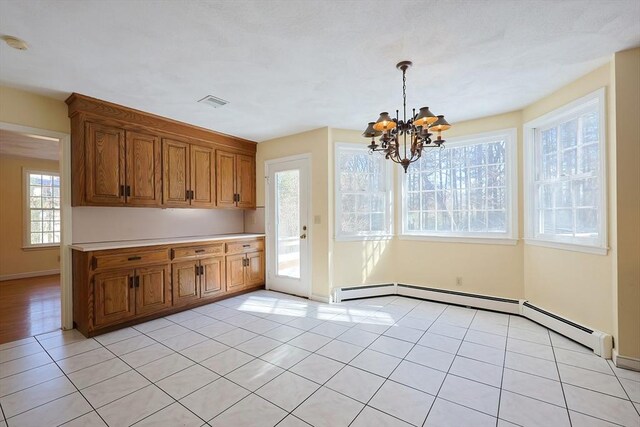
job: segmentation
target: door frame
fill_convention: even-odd
[[[58,139],[59,143],[59,172],[61,180],[61,221],[60,266],[61,306],[61,329],[66,330],[73,329],[73,301],[72,278],[72,259],[70,246],[72,242],[72,219],[71,196],[71,145],[70,134],[61,132],[4,122],[0,121],[0,129],[23,134],[28,134]]]
[[[311,300],[313,287],[312,280],[312,255],[313,247],[312,243],[313,239],[312,222],[312,201],[311,197],[312,177],[312,153],[304,153],[302,154],[289,156],[265,161],[265,174],[264,178],[265,186],[265,232],[267,248],[265,252],[266,256],[265,262],[266,266],[265,270],[265,288],[270,291],[270,276],[274,273],[269,270],[275,254],[271,249],[271,241],[274,241],[273,230],[269,231],[270,211],[270,206],[273,187],[269,181],[270,170],[275,165],[292,161],[305,161],[307,168],[307,188],[301,188],[300,191],[306,191],[307,196],[307,216],[306,220],[307,228],[307,251],[306,260],[300,260],[306,262],[307,268],[306,292],[301,293]]]

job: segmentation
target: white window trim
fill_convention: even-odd
[[[497,137],[505,137],[507,186],[507,194],[509,199],[507,203],[507,217],[508,231],[504,233],[472,232],[460,233],[406,232],[404,228],[407,221],[407,212],[405,208],[405,202],[407,198],[405,172],[399,167],[397,172],[401,198],[399,205],[401,222],[398,230],[399,240],[418,240],[442,242],[487,244],[516,245],[518,241],[518,211],[517,136],[517,128],[505,129],[451,138],[447,138],[444,148],[477,144],[483,142],[489,142]]]
[[[22,168],[23,182],[23,245],[22,250],[33,250],[55,248],[59,248],[61,243],[32,244],[30,238],[31,229],[30,210],[30,185],[29,174],[42,174],[56,176],[60,177],[60,173],[57,171]]]
[[[523,125],[524,149],[524,172],[523,176],[525,231],[525,244],[601,255],[606,255],[608,251],[608,204],[607,200],[608,188],[607,178],[606,105],[606,91],[604,87],[595,91],[541,116]],[[581,244],[565,241],[561,238],[553,239],[546,239],[534,236],[535,207],[533,189],[535,178],[534,153],[535,133],[537,128],[548,126],[561,122],[566,118],[585,108],[590,103],[598,102],[599,116],[599,153],[600,169],[599,173],[600,185],[600,208],[601,221],[599,233],[601,237],[600,244],[594,245]]]
[[[339,186],[340,182],[338,160],[339,148],[354,149],[359,149],[366,152],[368,149],[364,144],[352,143],[336,142],[334,146],[334,200],[335,204],[334,211],[334,239],[337,241],[358,241],[381,240],[389,240],[393,238],[394,224],[393,191],[393,183],[392,166],[388,163],[384,162],[387,188],[387,205],[386,209],[387,219],[387,233],[380,232],[352,235],[341,234],[339,226],[339,214],[342,210]],[[371,156],[377,156],[381,154],[372,152]]]

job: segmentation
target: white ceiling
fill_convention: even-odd
[[[26,135],[19,133],[0,129],[0,155],[6,155],[53,160],[59,160],[59,142],[55,139],[33,135]]]
[[[394,68],[397,61],[408,59],[415,63],[408,75],[408,103],[410,107],[430,106],[435,114],[444,114],[452,123],[519,109],[608,61],[613,52],[640,45],[640,0],[474,0],[368,1],[348,0],[158,1],[0,0],[0,33],[21,37],[31,45],[27,52],[0,46],[0,83],[64,99],[73,91],[257,141],[323,126],[361,129],[381,111],[401,108],[401,74]],[[218,110],[195,102],[209,93],[231,102]]]

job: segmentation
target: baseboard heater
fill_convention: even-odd
[[[602,332],[594,330],[536,306],[525,300],[520,300],[427,287],[399,283],[397,284],[382,284],[337,288],[333,299],[337,302],[358,299],[392,295],[397,295],[458,305],[513,314],[525,317],[583,345],[593,350],[595,354],[608,359],[612,356],[612,336]]]

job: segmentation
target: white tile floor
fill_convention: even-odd
[[[640,426],[640,373],[618,369],[585,348],[524,318],[399,297],[386,297],[329,305],[265,291],[258,291],[87,340],[76,331],[52,333],[0,345],[0,426],[204,426],[446,426]]]

